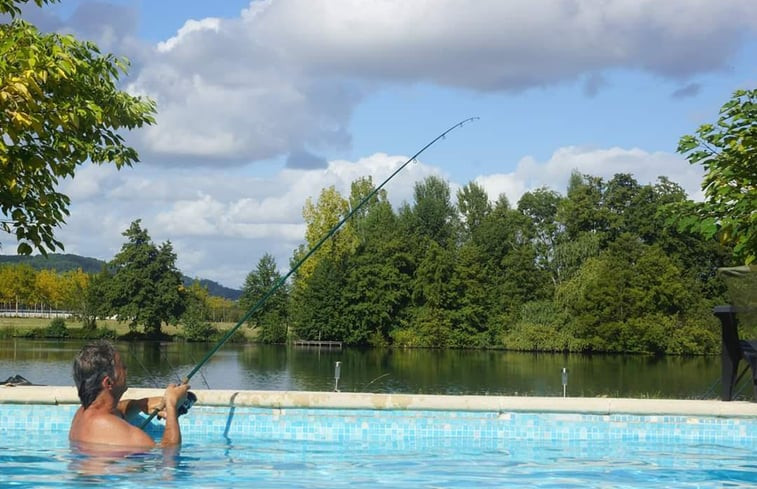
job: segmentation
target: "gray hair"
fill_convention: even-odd
[[[102,389],[102,380],[107,376],[114,378],[115,374],[115,358],[117,351],[109,341],[100,340],[84,346],[74,358],[73,369],[73,377],[82,406],[86,409],[95,399]]]

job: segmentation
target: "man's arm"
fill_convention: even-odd
[[[164,434],[161,442],[161,446],[166,447],[174,446],[180,444],[182,440],[178,419],[178,405],[182,403],[186,399],[187,393],[190,387],[187,383],[179,385],[170,384],[166,389],[164,397],[165,401],[165,425]]]
[[[150,414],[157,409],[159,410],[158,417],[163,419],[165,416],[165,402],[163,397],[150,397],[147,398],[123,400],[118,403],[117,409],[127,421],[132,421],[139,413]]]

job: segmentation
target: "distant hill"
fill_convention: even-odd
[[[85,273],[92,274],[99,273],[106,262],[98,259],[69,254],[57,254],[53,253],[45,257],[41,255],[26,256],[12,255],[0,255],[0,265],[25,263],[37,270],[50,269],[61,273],[81,268]],[[182,274],[183,283],[188,286],[197,281],[208,290],[210,295],[232,300],[236,300],[242,295],[240,290],[229,288],[209,279],[194,279]]]
[[[214,281],[207,279],[193,279],[187,276],[183,275],[182,278],[185,285],[189,287],[193,282],[198,281],[200,285],[206,288],[211,296],[217,296],[232,300],[238,300],[242,294],[243,291],[226,287]]]
[[[81,268],[85,273],[92,274],[100,272],[106,262],[98,259],[69,254],[49,254],[48,257],[41,255],[26,256],[14,255],[0,255],[0,265],[5,264],[15,264],[26,263],[36,270],[51,269],[60,272],[65,272]]]

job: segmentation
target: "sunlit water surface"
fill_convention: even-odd
[[[591,488],[693,488],[754,487],[757,482],[757,455],[753,447],[643,442],[574,442],[570,441],[511,443],[506,440],[482,441],[451,439],[447,441],[391,443],[372,446],[354,443],[215,438],[186,440],[179,454],[165,454],[157,450],[148,453],[113,457],[84,455],[69,447],[65,432],[35,433],[10,432],[0,443],[0,487],[80,487],[84,486],[205,488],[210,487],[350,488],[363,487],[422,488],[482,487]]]

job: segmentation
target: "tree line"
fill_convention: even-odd
[[[381,192],[299,269],[292,281],[280,288],[250,321],[261,341],[279,342],[291,337],[341,340],[350,344],[438,347],[499,347],[529,350],[706,353],[717,349],[717,327],[711,317],[711,305],[725,299],[715,269],[723,265],[757,261],[757,90],[739,90],[722,108],[718,121],[680,139],[678,150],[693,164],[703,165],[705,202],[690,202],[679,185],[662,177],[655,184],[641,185],[629,174],[619,174],[607,181],[591,175],[573,174],[565,196],[546,188],[531,191],[513,204],[502,195],[493,203],[474,181],[452,196],[449,184],[433,176],[415,185],[413,202],[394,210]],[[95,45],[67,35],[45,34],[17,17],[25,0],[0,0],[1,26],[0,79],[11,81],[0,86],[0,118],[5,135],[0,151],[0,230],[14,235],[19,255],[63,249],[53,230],[68,217],[70,197],[57,191],[60,178],[71,177],[85,161],[122,168],[138,162],[137,151],[126,145],[120,131],[154,123],[155,102],[118,90],[117,81],[126,72],[128,60],[101,53]],[[62,279],[66,293],[55,293],[51,276],[34,277],[31,284],[27,271],[3,282],[2,301],[18,301],[28,289],[27,303],[73,302],[86,327],[94,327],[96,318],[113,315],[146,334],[159,335],[165,322],[182,322],[188,339],[206,339],[215,333],[209,322],[207,291],[198,285],[183,287],[170,242],[155,245],[137,220],[128,228],[123,249],[101,272],[85,279],[74,273]],[[371,179],[356,180],[346,198],[330,187],[305,205],[306,244],[294,253],[295,262],[373,188]],[[240,305],[248,307],[281,276],[271,256],[266,254],[248,276]],[[57,0],[33,0],[39,7]]]
[[[525,193],[513,206],[503,194],[493,204],[482,187],[472,181],[456,192],[454,203],[448,182],[433,176],[415,184],[413,202],[394,210],[382,191],[299,269],[290,285],[252,322],[261,329],[263,340],[283,341],[288,333],[304,339],[337,340],[356,345],[424,347],[494,347],[520,350],[601,352],[708,353],[718,350],[718,326],[711,312],[712,306],[724,300],[724,289],[714,270],[731,262],[730,248],[679,227],[667,215],[672,205],[688,201],[682,187],[662,176],[655,184],[641,185],[630,174],[618,174],[606,182],[600,177],[573,173],[565,197],[546,187]],[[353,182],[350,195],[342,196],[333,187],[323,190],[316,202],[307,201],[303,213],[307,224],[306,241],[310,247],[373,189],[370,177]],[[242,301],[249,301],[280,277],[268,255],[246,280]],[[293,262],[309,249],[304,245],[293,255]]]
[[[468,347],[542,351],[684,353],[713,353],[719,348],[718,326],[710,310],[726,298],[715,268],[732,263],[730,248],[692,231],[683,230],[670,219],[671,208],[688,201],[683,188],[663,176],[654,184],[640,185],[630,174],[618,174],[609,180],[574,172],[565,195],[544,187],[525,193],[514,206],[502,195],[492,203],[482,187],[472,181],[453,194],[448,183],[434,175],[414,184],[413,201],[394,210],[384,190],[375,195],[296,271],[292,280],[278,289],[249,321],[260,342],[282,343],[292,338],[341,341],[353,345],[413,347]],[[170,241],[155,245],[138,219],[123,234],[126,240],[118,254],[99,273],[36,271],[27,265],[0,266],[0,301],[10,308],[22,303],[36,307],[72,309],[88,328],[96,327],[97,318],[115,317],[128,323],[134,332],[159,337],[162,324],[180,324],[187,340],[210,340],[218,333],[211,324],[221,310],[232,312],[222,319],[236,321],[282,277],[271,254],[265,254],[246,278],[239,304],[212,296],[200,284],[184,287]],[[349,196],[342,196],[333,186],[323,190],[317,200],[307,199],[303,211],[306,227],[305,242],[292,255],[293,264],[375,187],[369,177],[354,181]]]

